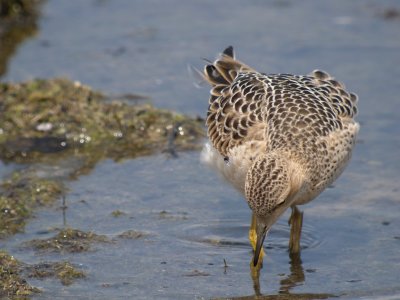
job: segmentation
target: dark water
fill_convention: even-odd
[[[39,77],[67,76],[111,94],[137,93],[150,96],[155,105],[203,117],[207,104],[208,90],[195,88],[187,71],[187,64],[202,67],[201,57],[212,58],[227,45],[234,44],[240,59],[262,71],[273,72],[307,73],[317,68],[327,70],[359,95],[361,131],[352,162],[340,179],[316,200],[302,208],[305,212],[301,259],[290,259],[286,249],[289,233],[286,215],[275,225],[266,243],[267,253],[260,279],[260,287],[262,295],[297,294],[300,299],[336,296],[348,299],[400,299],[400,195],[399,190],[400,168],[400,114],[399,110],[400,72],[400,17],[385,18],[386,9],[400,9],[398,1],[340,1],[330,2],[304,1],[121,1],[94,0],[90,1],[48,1],[44,7],[38,35],[23,44],[9,63],[8,71],[2,79],[18,81]],[[251,213],[242,197],[210,170],[200,164],[198,152],[181,153],[176,160],[160,155],[119,162],[103,161],[90,173],[69,184],[70,191],[66,199],[68,207],[64,216],[59,203],[52,208],[40,210],[22,233],[0,242],[0,246],[27,263],[35,263],[45,260],[69,259],[87,272],[88,278],[64,287],[57,280],[29,281],[44,290],[40,297],[74,296],[104,298],[134,298],[193,299],[249,296],[255,293],[249,270],[251,250],[246,236]],[[65,225],[114,237],[130,229],[148,233],[141,239],[116,239],[116,244],[94,245],[97,251],[79,254],[45,256],[19,247],[23,241],[51,236],[51,229]],[[17,166],[0,165],[2,177]],[[116,218],[110,213],[118,209],[126,214]]]

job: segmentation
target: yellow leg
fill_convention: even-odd
[[[254,252],[256,248],[257,239],[256,226],[256,218],[254,214],[252,214],[251,224],[249,232],[249,239]],[[253,265],[253,259],[250,264],[252,272],[254,271],[258,272],[261,268],[264,254],[264,250],[262,248],[261,250],[258,262],[256,266]]]
[[[298,210],[296,206],[292,206],[292,211],[291,215],[289,219],[290,231],[289,250],[291,254],[296,254],[300,252],[300,240],[302,227],[303,217],[303,213]]]

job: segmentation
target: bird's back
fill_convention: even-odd
[[[232,150],[242,145],[252,141],[262,142],[265,146],[265,151],[277,151],[302,164],[308,174],[311,186],[319,191],[329,184],[340,175],[350,157],[359,125],[352,119],[357,113],[357,95],[347,92],[343,84],[335,80],[325,72],[317,70],[306,76],[302,76],[287,74],[272,74],[268,75],[257,72],[234,58],[232,47],[228,47],[215,62],[205,67],[204,76],[212,86],[207,118],[208,135],[215,149],[224,157],[228,157]]]

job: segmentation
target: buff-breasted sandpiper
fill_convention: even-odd
[[[289,221],[291,228],[289,247],[292,254],[300,251],[300,237],[302,222],[302,214],[295,206],[307,203],[315,198],[341,174],[350,158],[360,126],[354,119],[357,112],[357,96],[347,91],[344,85],[323,71],[317,70],[308,75],[268,74],[261,73],[235,59],[233,48],[228,46],[215,62],[205,66],[203,76],[212,86],[206,123],[210,142],[205,147],[202,153],[202,159],[214,167],[244,195],[252,211],[252,223],[249,234],[250,241],[254,250],[253,266],[261,265],[263,254],[262,246],[269,229],[288,208],[293,208]]]

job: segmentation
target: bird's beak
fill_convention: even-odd
[[[258,260],[259,262],[259,258],[263,245],[263,243],[268,231],[266,226],[263,224],[261,224],[257,223],[256,231],[257,233],[257,238],[256,247],[253,260],[253,266],[257,266]]]

